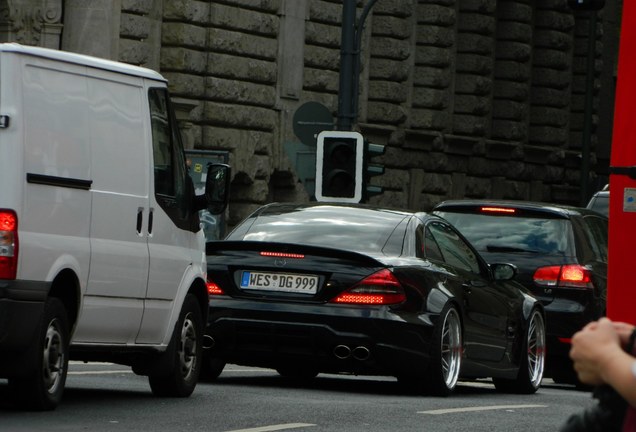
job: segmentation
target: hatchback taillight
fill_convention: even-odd
[[[15,279],[17,272],[18,248],[18,219],[16,213],[11,210],[0,209],[0,279]]]
[[[590,270],[580,265],[564,265],[562,266],[550,266],[538,268],[535,272],[533,277],[534,281],[537,285],[548,287],[589,288],[594,288],[592,277]]]
[[[329,302],[336,303],[370,305],[386,305],[402,303],[407,299],[403,288],[392,272],[387,269],[383,269],[375,273],[364,279],[353,287],[345,291],[334,298]]]

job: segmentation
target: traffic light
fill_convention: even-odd
[[[568,0],[568,4],[571,9],[578,10],[599,10],[603,8],[605,4],[605,0]]]
[[[381,186],[369,185],[371,177],[378,176],[384,174],[385,170],[384,165],[370,163],[370,160],[374,157],[384,155],[386,150],[384,145],[375,144],[365,141],[364,144],[363,167],[363,190],[364,200],[366,201],[369,197],[382,194],[384,190]]]
[[[316,179],[315,196],[317,201],[325,201],[359,203],[362,198],[362,165],[364,144],[362,135],[358,132],[340,131],[323,131],[318,134],[317,141],[316,168]]]

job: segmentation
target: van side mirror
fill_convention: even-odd
[[[205,196],[207,203],[207,208],[210,213],[215,215],[223,213],[227,207],[229,200],[229,196],[231,176],[231,170],[230,166],[226,164],[215,163],[213,164],[209,164],[205,183]]]

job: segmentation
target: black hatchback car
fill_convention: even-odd
[[[202,374],[204,378],[214,379],[227,363],[274,368],[284,377],[310,379],[321,373],[343,373],[396,376],[399,381],[424,392],[446,395],[452,392],[459,379],[492,378],[497,390],[524,393],[534,393],[542,381],[545,352],[545,325],[543,307],[521,284],[512,280],[515,268],[508,264],[486,263],[460,233],[443,219],[427,213],[417,213],[350,204],[322,203],[296,204],[281,203],[263,206],[237,226],[224,240],[207,243],[209,317]]]
[[[556,382],[577,384],[576,376],[569,358],[571,336],[589,322],[606,314],[607,255],[608,247],[608,219],[599,213],[587,209],[542,203],[501,200],[446,200],[434,207],[434,213],[449,221],[462,232],[488,262],[509,262],[518,268],[516,279],[532,291],[545,306],[547,337],[546,375]]]

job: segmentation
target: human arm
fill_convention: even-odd
[[[632,371],[636,358],[623,350],[635,326],[623,323],[614,323],[605,317],[600,320],[589,324],[583,329],[574,335],[570,352],[570,356],[574,363],[574,367],[581,382],[592,385],[607,384],[611,386],[626,399],[629,404],[636,407],[636,377]]]

